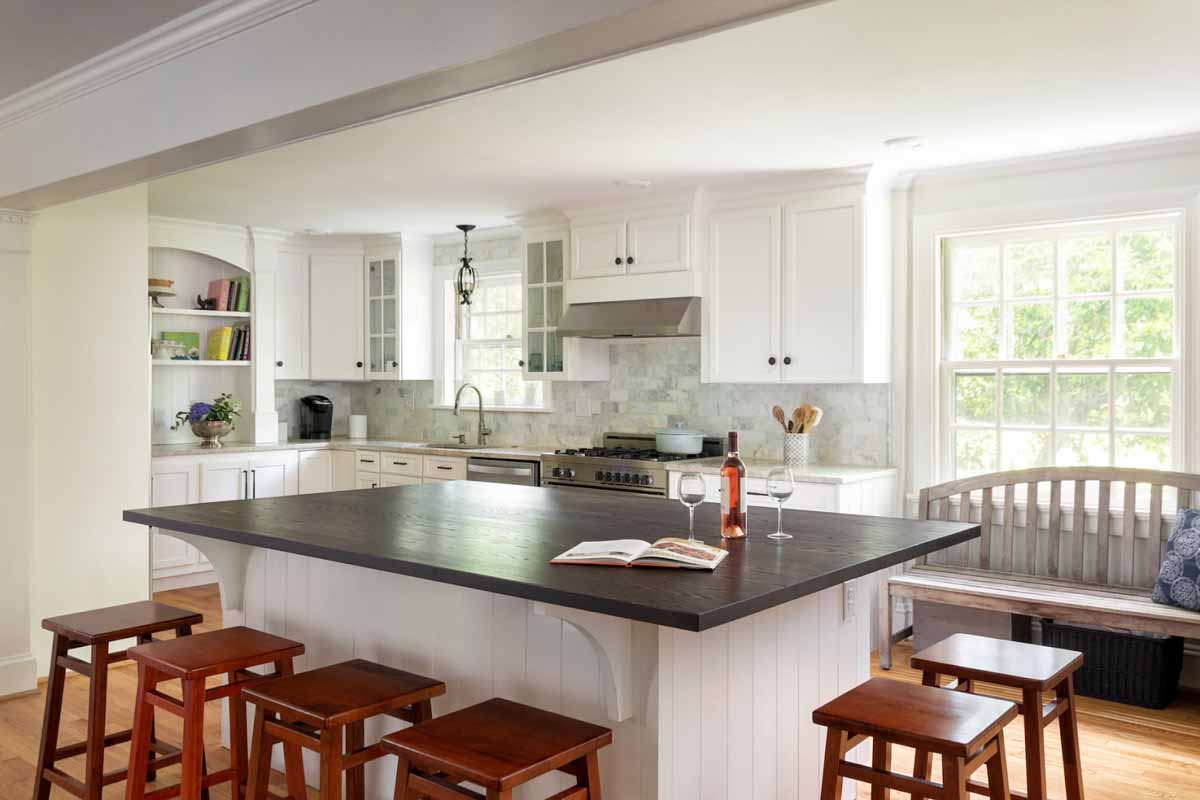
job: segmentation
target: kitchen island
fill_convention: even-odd
[[[686,531],[686,514],[680,505],[656,499],[578,489],[550,489],[455,482],[451,483],[126,511],[125,520],[162,528],[191,542],[212,561],[220,578],[226,625],[243,623],[303,641],[308,646],[300,670],[359,656],[438,677],[450,687],[435,715],[497,695],[611,726],[616,740],[601,756],[606,793],[611,798],[815,798],[820,771],[821,731],[810,723],[811,709],[868,677],[870,616],[853,601],[881,569],[978,537],[978,525],[793,511],[785,512],[785,528],[796,537],[778,544],[761,536],[725,544],[731,553],[714,572],[549,565],[549,559],[583,540],[637,538],[649,540]],[[368,777],[369,797],[391,797],[391,764],[375,764]],[[717,543],[716,506],[705,503],[697,512],[697,529],[708,542]],[[568,784],[547,775],[526,796],[543,797]],[[390,721],[367,731],[373,737],[398,724]]]

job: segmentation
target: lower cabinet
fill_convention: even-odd
[[[352,490],[356,488],[356,474],[355,453],[350,451],[335,450],[330,452],[332,468],[332,491],[339,491]]]
[[[333,491],[333,464],[332,453],[326,449],[316,451],[303,451],[299,453],[299,458],[297,478],[298,494],[309,494]]]

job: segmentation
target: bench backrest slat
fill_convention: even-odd
[[[978,518],[982,530],[978,544],[960,545],[933,558],[937,562],[1006,573],[1043,574],[1080,583],[1142,587],[1152,586],[1174,518],[1164,508],[1165,488],[1177,491],[1177,508],[1190,507],[1194,492],[1200,492],[1200,475],[1163,471],[1096,467],[1052,467],[994,473],[964,478],[920,490],[918,517],[968,522]],[[1141,484],[1149,488],[1149,521],[1143,528],[1135,513]],[[1024,520],[1018,525],[1017,488],[1024,492]],[[1004,491],[1000,521],[994,519],[997,489]],[[1096,516],[1094,543],[1088,543],[1091,514]],[[978,517],[973,509],[973,497],[981,500]],[[1074,484],[1064,499],[1063,482]],[[1047,504],[1046,514],[1039,509],[1039,499]],[[1049,486],[1048,499],[1044,496],[1043,482]],[[1070,526],[1065,525],[1064,515],[1071,514]],[[1123,491],[1113,488],[1114,482],[1122,485]],[[1147,501],[1145,490],[1139,499]]]

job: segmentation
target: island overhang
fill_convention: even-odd
[[[707,630],[980,536],[978,523],[926,521],[808,511],[784,511],[784,527],[794,538],[778,543],[766,539],[751,509],[750,538],[723,542],[716,536],[718,508],[712,503],[698,507],[695,521],[702,540],[729,548],[730,554],[715,571],[551,565],[548,560],[581,541],[628,538],[649,540],[686,533],[686,514],[680,505],[659,499],[594,490],[538,488],[457,482],[124,511],[124,520],[223,542],[296,554],[690,631]]]

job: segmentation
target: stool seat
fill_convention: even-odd
[[[65,637],[75,644],[88,645],[172,630],[202,623],[202,614],[150,601],[140,601],[131,603],[63,615],[44,619],[42,625],[44,629]]]
[[[304,653],[304,644],[243,626],[238,626],[210,632],[203,635],[155,642],[129,649],[129,657],[146,664],[167,677],[193,679],[231,672],[251,666],[292,658]]]
[[[337,728],[374,716],[387,713],[445,694],[446,686],[442,681],[363,660],[358,659],[264,682],[245,690],[245,699],[279,713],[287,719],[299,721],[318,729]]]
[[[955,692],[880,678],[873,678],[815,710],[812,717],[815,723],[848,731],[854,734],[886,737],[889,741],[942,754],[970,756],[976,753],[1001,730],[1018,715],[1017,705],[1009,701]]]
[[[958,633],[912,656],[910,665],[916,669],[1003,685],[1045,691],[1060,683],[1064,677],[1076,671],[1083,664],[1083,654],[1075,651],[967,634]]]
[[[411,762],[415,766],[441,771],[495,791],[507,791],[537,776],[583,758],[612,742],[612,730],[504,699],[496,698],[383,737],[385,750]]]

